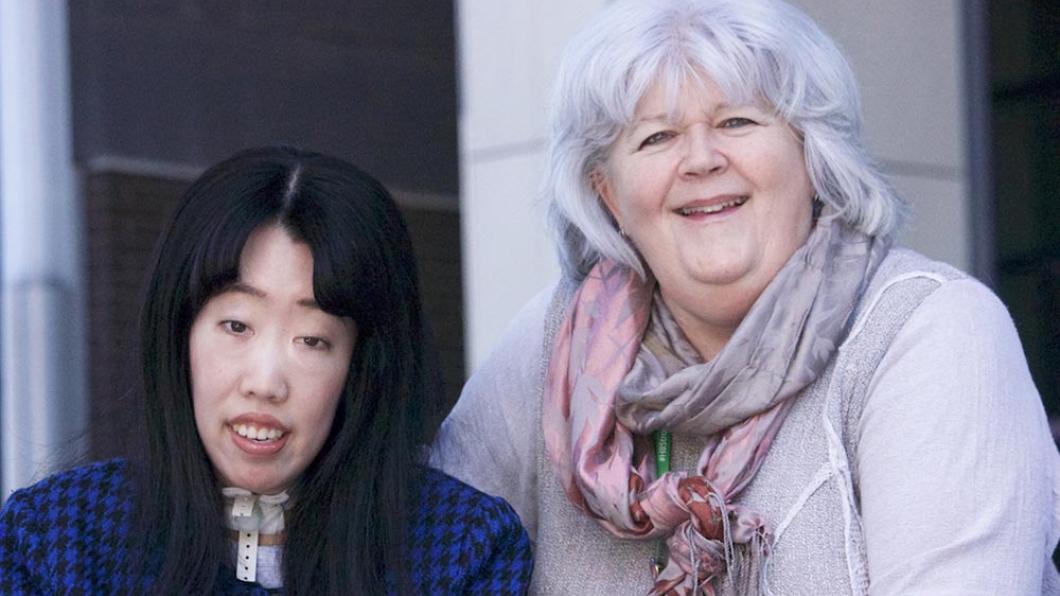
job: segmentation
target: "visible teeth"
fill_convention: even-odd
[[[275,428],[259,428],[251,425],[241,424],[234,424],[233,429],[241,436],[253,440],[261,441],[272,440],[276,440],[283,436],[284,432]]]
[[[724,209],[741,205],[747,201],[748,197],[742,196],[723,203],[707,206],[691,208],[681,208],[680,213],[685,216],[697,213],[703,213],[707,214],[720,212]]]

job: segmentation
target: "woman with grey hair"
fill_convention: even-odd
[[[905,213],[903,203],[869,158],[860,139],[860,107],[853,76],[835,44],[804,14],[778,0],[619,0],[572,40],[563,57],[554,98],[545,194],[564,265],[563,279],[526,306],[489,360],[473,375],[437,439],[431,459],[446,472],[513,503],[537,544],[534,590],[542,593],[1033,594],[1057,589],[1057,573],[1049,558],[1057,542],[1056,451],[1009,314],[988,288],[949,266],[891,245]]]

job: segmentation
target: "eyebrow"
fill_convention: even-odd
[[[243,282],[236,282],[225,290],[229,292],[235,292],[249,295],[256,298],[267,298],[267,293],[260,289]],[[317,302],[312,298],[298,299],[297,304],[304,307],[322,310]]]

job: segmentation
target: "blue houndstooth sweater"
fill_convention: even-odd
[[[121,564],[132,504],[123,461],[117,460],[90,465],[54,475],[31,487],[13,493],[0,512],[0,594],[59,594],[76,593],[105,594],[128,591],[129,578]],[[424,594],[461,594],[465,593],[524,594],[533,568],[529,540],[515,513],[505,501],[481,493],[440,472],[427,469],[419,515],[415,516],[408,546],[413,583]],[[255,584],[240,582],[231,570],[224,566],[215,586],[219,594],[275,594]]]

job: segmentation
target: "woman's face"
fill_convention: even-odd
[[[807,237],[812,223],[812,186],[806,171],[801,143],[787,124],[761,108],[749,105],[730,105],[715,83],[707,79],[704,85],[685,84],[678,95],[674,120],[669,117],[672,106],[663,87],[657,84],[639,102],[633,123],[622,132],[602,167],[594,173],[595,188],[659,282],[660,293],[687,337],[706,359],[714,356],[776,273]]]
[[[285,230],[272,224],[256,230],[248,239],[241,256],[238,283],[207,301],[193,323],[189,340],[192,394],[197,430],[220,483],[270,495],[289,488],[315,458],[329,434],[347,374],[356,337],[353,320],[324,313],[316,303],[313,291],[313,257],[307,245],[293,241]]]

